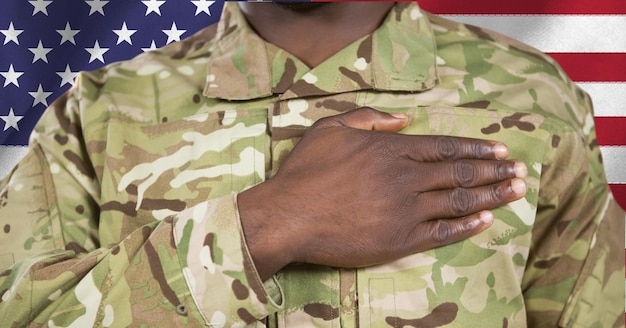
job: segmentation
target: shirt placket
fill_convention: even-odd
[[[355,269],[341,269],[304,264],[289,266],[277,274],[278,279],[284,291],[285,296],[284,300],[285,304],[284,311],[276,315],[275,320],[270,320],[270,327],[358,327],[358,314]],[[354,95],[343,95],[307,99],[297,98],[279,100],[267,109],[270,115],[271,167],[268,178],[275,174],[288,155],[310,126],[320,118],[341,113],[352,109],[353,105],[344,106],[340,108],[328,108],[323,104],[334,103],[339,100],[347,102],[343,104],[354,104]],[[335,101],[328,102],[329,98]]]

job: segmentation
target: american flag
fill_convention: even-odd
[[[4,177],[25,152],[31,130],[47,106],[71,86],[76,75],[80,71],[97,69],[107,63],[129,59],[141,53],[184,38],[205,27],[218,21],[223,7],[224,1],[192,0],[63,0],[1,0],[0,5],[0,136],[0,178]]]
[[[591,95],[594,103],[596,128],[609,182],[616,198],[622,207],[626,209],[626,0],[536,0],[514,1],[479,0],[468,1],[462,0],[423,0],[419,2],[422,8],[458,21],[486,27],[512,37],[535,47],[555,58],[574,81]]]
[[[78,71],[95,69],[106,63],[130,58],[140,53],[181,39],[218,20],[224,1],[192,0],[64,0],[1,0],[0,5],[0,85],[0,176],[4,176],[24,153],[30,131],[46,106],[70,87]],[[493,29],[529,44],[553,56],[576,82],[591,95],[594,101],[598,138],[604,158],[609,182],[619,203],[626,209],[626,0],[535,0],[513,1],[483,0],[420,0],[419,4],[426,10],[460,21]]]
[[[4,176],[25,151],[29,133],[46,106],[70,87],[78,71],[95,69],[107,63],[127,59],[140,53],[181,39],[218,20],[223,6],[223,1],[193,0],[137,0],[117,1],[95,0],[3,0],[0,4],[0,78],[0,176]],[[420,4],[424,9],[457,20],[491,28],[520,40],[552,55],[581,87],[590,93],[595,103],[597,130],[610,184],[619,203],[626,209],[626,104],[626,47],[626,0],[536,0],[514,1],[479,0],[420,0]]]
[[[615,197],[622,208],[626,209],[626,0],[526,0],[522,1],[468,0],[419,0],[422,8],[458,21],[486,27],[495,30],[531,45],[551,55],[577,84],[591,95],[594,104],[596,131],[604,160],[608,181]]]

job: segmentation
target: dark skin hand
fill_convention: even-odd
[[[497,142],[454,137],[412,136],[396,133],[408,124],[408,118],[401,114],[386,114],[366,107],[344,114],[319,120],[307,132],[273,178],[239,194],[238,207],[247,245],[260,277],[265,280],[288,264],[298,262],[340,267],[359,267],[388,262],[414,253],[464,240],[488,228],[493,222],[492,209],[523,197],[527,191],[523,179],[528,171],[522,162],[505,160],[508,155],[506,146]],[[374,31],[380,24],[393,4],[388,2],[350,2],[288,6],[269,3],[240,2],[239,6],[251,25],[260,36],[295,55],[310,67],[314,67],[350,43]]]
[[[247,244],[261,278],[266,279],[289,263],[301,262],[340,267],[359,267],[391,261],[421,251],[463,240],[488,228],[493,223],[493,214],[487,210],[521,198],[525,195],[526,188],[523,179],[528,171],[522,162],[504,160],[508,155],[508,149],[501,143],[465,138],[405,135],[394,133],[405,127],[409,119],[401,114],[386,114],[366,107],[347,113],[319,120],[307,132],[273,178],[239,194],[238,205]]]

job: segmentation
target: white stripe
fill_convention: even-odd
[[[607,179],[610,184],[626,184],[626,146],[601,146],[600,148],[603,156]]]
[[[626,52],[626,38],[624,34],[626,30],[626,15],[442,15],[447,18],[464,23],[480,26],[497,31],[528,44],[544,52]]]
[[[0,145],[0,180],[7,174],[8,174],[13,167],[26,153],[28,149],[26,146],[8,146]]]
[[[626,82],[612,83],[581,82],[576,83],[591,96],[594,107],[594,115],[598,117],[603,117],[626,116],[626,102],[622,102],[626,99]]]

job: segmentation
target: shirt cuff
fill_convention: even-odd
[[[237,208],[236,193],[199,204],[179,214],[174,227],[174,237],[184,276],[196,305],[209,325],[250,324],[282,309],[283,291],[274,276],[265,282],[261,281],[245,242],[243,230]]]

